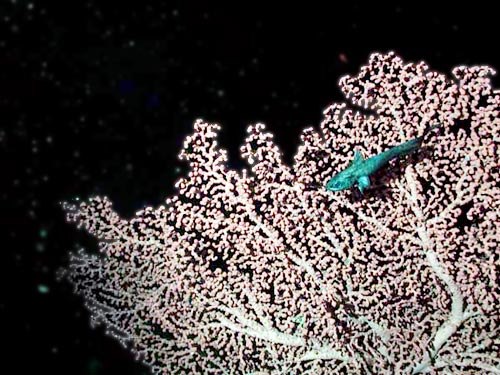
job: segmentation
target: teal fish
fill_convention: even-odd
[[[388,150],[365,160],[358,151],[355,151],[353,160],[347,168],[332,177],[326,184],[326,190],[331,191],[338,191],[348,189],[356,184],[361,193],[371,185],[370,176],[387,164],[390,160],[407,155],[419,149],[425,136],[428,131],[440,125],[435,125],[426,129],[423,135],[401,144],[393,147]]]

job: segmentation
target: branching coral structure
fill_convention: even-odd
[[[498,152],[500,92],[491,87],[490,76],[495,72],[487,66],[456,67],[449,77],[431,70],[425,63],[408,63],[392,53],[372,55],[358,75],[344,77],[338,82],[347,100],[327,107],[320,128],[305,128],[292,166],[286,165],[271,133],[261,124],[251,125],[240,152],[249,167],[239,171],[228,169],[226,152],[217,145],[218,125],[197,120],[191,135],[187,137],[179,157],[190,165],[188,174],[176,182],[177,193],[157,208],[147,207],[128,220],[119,217],[106,197],[94,197],[82,202],[64,204],[68,219],[97,238],[99,253],[82,250],[71,254],[69,266],[61,273],[84,299],[94,324],[102,324],[156,374],[474,374],[500,373],[499,304],[499,217]],[[333,174],[347,167],[355,149],[367,158],[422,134],[429,125],[442,124],[424,142],[420,151],[390,164],[378,172],[363,197],[353,191],[328,192],[323,186]]]

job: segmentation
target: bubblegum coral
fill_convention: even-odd
[[[456,67],[451,78],[430,70],[426,63],[405,63],[393,53],[373,55],[357,76],[342,77],[339,84],[350,104],[334,104],[326,109],[319,129],[306,128],[292,167],[282,163],[280,151],[262,124],[250,126],[240,153],[249,165],[249,170],[228,170],[226,152],[217,145],[218,126],[198,119],[179,156],[189,163],[189,174],[176,183],[178,193],[156,208],[146,207],[128,221],[119,217],[106,197],[94,197],[83,203],[64,203],[68,219],[97,237],[100,253],[92,254],[81,250],[71,255],[69,267],[62,273],[85,299],[94,324],[102,324],[156,374],[457,374],[500,373],[499,308],[499,225],[498,148],[500,91],[492,89],[489,78],[494,72],[490,67]],[[367,158],[424,133],[425,128],[438,122],[441,126],[426,137],[420,151],[379,170],[363,196],[356,191],[328,192],[323,187],[331,176],[346,167],[357,149]]]

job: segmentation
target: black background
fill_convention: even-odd
[[[303,127],[320,124],[322,110],[331,102],[342,100],[337,83],[342,75],[356,73],[372,52],[394,50],[407,61],[425,60],[432,68],[448,73],[453,66],[465,64],[499,66],[497,14],[489,3],[404,2],[398,5],[382,5],[377,2],[323,2],[279,3],[233,2],[231,6],[208,2],[137,1],[133,4],[119,1],[46,1],[2,0],[0,7],[0,221],[1,229],[0,310],[3,368],[15,367],[5,373],[28,374],[147,374],[147,368],[135,362],[131,354],[103,334],[103,329],[89,329],[87,312],[67,284],[56,281],[55,271],[66,264],[68,252],[81,245],[96,246],[92,239],[65,222],[58,202],[98,194],[109,196],[120,214],[128,217],[144,205],[157,205],[174,192],[173,182],[186,170],[176,156],[196,117],[223,125],[220,142],[229,151],[231,167],[243,166],[237,152],[249,123],[264,122],[284,151],[286,161],[291,161],[298,144],[298,134]]]

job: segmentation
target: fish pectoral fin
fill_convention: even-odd
[[[365,175],[360,177],[359,177],[357,181],[358,189],[359,189],[362,194],[364,190],[369,187],[371,183],[370,180],[369,176]]]

